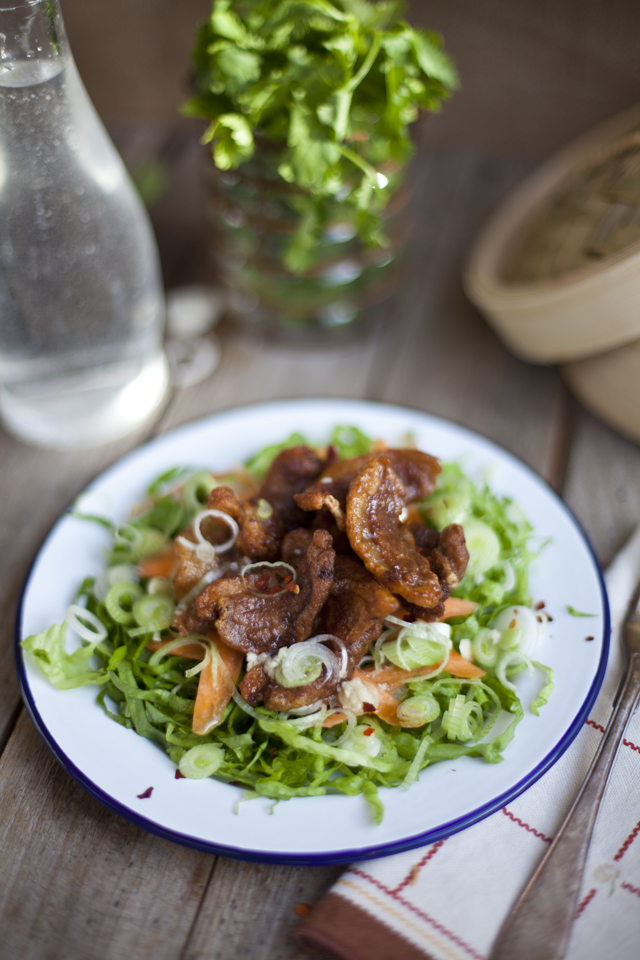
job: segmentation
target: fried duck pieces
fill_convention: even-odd
[[[207,508],[220,510],[235,519],[241,529],[235,545],[238,550],[254,560],[274,561],[279,558],[282,538],[289,531],[308,523],[309,519],[295,501],[295,495],[305,490],[308,486],[321,472],[326,464],[314,451],[304,445],[284,450],[276,457],[268,471],[258,494],[247,501],[240,502],[229,487],[217,487],[211,492]]]
[[[461,527],[454,525],[444,531],[428,558],[421,554],[410,528],[400,520],[405,506],[414,498],[393,468],[393,463],[386,453],[375,456],[352,482],[347,496],[346,523],[349,540],[353,549],[376,579],[391,591],[417,607],[429,610],[436,607],[464,572],[468,558]]]
[[[305,511],[329,510],[333,515],[340,530],[346,530],[345,508],[350,485],[368,464],[380,454],[371,453],[343,461],[339,461],[328,467],[314,483],[295,496],[296,501]],[[437,476],[442,469],[435,458],[419,450],[391,449],[383,453],[388,460],[394,471],[405,487],[407,502],[411,502],[425,498],[434,488]]]
[[[299,592],[284,590],[276,595],[259,595],[248,590],[242,577],[221,578],[208,586],[195,600],[193,613],[188,622],[188,629],[205,634],[215,627],[221,639],[229,646],[245,653],[273,652],[282,646],[308,638],[311,634],[315,618],[327,599],[332,584],[335,556],[330,536],[326,531],[316,530],[304,555],[297,564],[297,584]],[[251,575],[245,579],[251,583]]]
[[[344,642],[347,653],[346,677],[340,678],[337,673],[327,677],[325,672],[316,680],[302,687],[284,688],[269,678],[261,665],[252,668],[245,677],[240,688],[242,695],[251,705],[262,701],[268,709],[279,712],[298,708],[329,698],[343,680],[351,678],[354,670],[370,646],[381,634],[384,618],[398,608],[398,600],[371,576],[359,561],[351,557],[336,555],[335,573],[328,599],[321,612],[319,633],[327,633],[339,638]],[[336,643],[336,652],[339,658],[342,654]]]

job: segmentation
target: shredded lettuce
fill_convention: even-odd
[[[99,640],[76,649],[70,654],[66,652],[65,645],[68,628],[66,622],[61,625],[53,625],[45,632],[27,637],[21,644],[33,658],[47,678],[58,689],[70,689],[89,684],[104,684],[107,679],[107,672],[103,669],[95,669],[90,666],[90,660],[100,644]]]
[[[464,756],[479,757],[490,763],[499,762],[524,713],[516,691],[495,676],[496,665],[491,658],[491,621],[509,605],[530,606],[527,569],[534,555],[528,545],[532,529],[518,508],[508,498],[496,496],[486,485],[476,486],[456,464],[446,464],[433,494],[419,506],[425,522],[439,529],[446,523],[468,521],[491,532],[490,567],[471,569],[453,593],[479,604],[473,616],[452,621],[451,640],[457,650],[464,638],[469,649],[484,651],[488,673],[479,680],[455,678],[445,670],[430,678],[416,678],[407,684],[406,702],[423,724],[414,728],[393,726],[366,714],[345,740],[346,722],[330,729],[303,725],[261,708],[249,715],[232,699],[218,725],[203,736],[192,733],[192,720],[199,676],[189,674],[194,662],[170,651],[164,656],[154,656],[147,646],[151,639],[174,637],[166,631],[167,618],[142,617],[142,606],[161,602],[143,577],[139,586],[126,583],[101,592],[99,582],[87,577],[76,597],[107,629],[106,639],[81,645],[70,654],[66,650],[67,625],[59,625],[23,641],[23,646],[53,685],[65,690],[91,683],[102,686],[96,701],[111,719],[160,745],[188,777],[213,776],[244,788],[244,798],[263,796],[276,801],[331,792],[364,796],[377,823],[384,812],[378,792],[379,787],[409,787],[427,765]],[[147,509],[121,527],[91,516],[112,532],[114,542],[108,555],[109,569],[135,562],[148,551],[161,549],[194,518],[215,481],[207,472],[173,468],[148,486]],[[336,426],[328,441],[344,459],[369,452],[374,442],[355,426]],[[263,477],[277,453],[290,446],[309,442],[295,432],[282,443],[267,446],[244,464],[253,477]],[[428,625],[419,662],[441,658],[442,646],[435,625]],[[534,666],[546,673],[546,682],[530,708],[536,715],[553,690],[552,670],[534,661]],[[416,655],[414,644],[400,650],[397,638],[386,644],[387,653],[396,650],[395,662]],[[500,714],[510,716],[508,726],[496,737],[492,731]],[[375,742],[366,740],[368,727],[374,727]]]
[[[596,616],[596,614],[593,614],[579,611],[572,606],[567,604],[566,607],[567,610],[570,615],[576,617],[585,617],[590,618]]]

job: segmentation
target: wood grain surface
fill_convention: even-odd
[[[22,582],[42,538],[61,511],[95,474],[146,437],[219,410],[260,400],[307,396],[358,397],[403,404],[448,418],[488,436],[524,460],[565,496],[593,541],[599,557],[605,563],[640,519],[640,451],[583,412],[569,397],[555,369],[525,365],[508,354],[463,295],[459,280],[461,260],[477,228],[495,203],[528,169],[522,161],[470,152],[436,150],[420,158],[416,166],[415,226],[404,285],[365,337],[340,347],[295,348],[246,339],[230,329],[221,329],[223,361],[216,374],[198,386],[175,392],[154,424],[115,445],[72,454],[36,451],[0,432],[0,497],[3,507],[0,595],[0,870],[0,960],[236,960],[303,960],[288,936],[298,920],[297,905],[315,902],[341,870],[247,864],[190,850],[156,838],[108,811],[76,785],[52,758],[20,705],[12,658],[13,618]],[[117,139],[126,156],[165,146],[174,171],[190,170],[193,178],[185,188],[176,174],[166,196],[152,211],[169,285],[205,277],[203,195],[198,185],[202,172],[194,137],[153,133],[149,143],[120,131]]]

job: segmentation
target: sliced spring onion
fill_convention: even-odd
[[[356,753],[371,757],[377,757],[383,748],[383,744],[378,735],[378,731],[372,723],[360,723],[355,726],[344,740],[344,748],[352,751]]]
[[[295,718],[306,717],[321,711],[322,707],[327,705],[322,701],[315,701],[317,702],[300,707],[292,709],[288,711],[288,717]]]
[[[494,667],[502,650],[499,645],[500,635],[500,631],[487,628],[480,628],[473,639],[471,643],[473,657],[471,658],[483,667],[488,668]]]
[[[321,725],[327,715],[327,707],[325,703],[317,703],[313,705],[315,708],[313,712],[308,714],[296,717],[292,715],[295,711],[289,712],[285,719],[298,729],[306,729]]]
[[[234,685],[234,688],[232,692],[232,697],[234,701],[243,711],[257,720],[262,721],[269,718],[269,714],[265,713],[260,713],[247,703]]]
[[[497,564],[500,558],[501,550],[500,541],[494,530],[485,523],[473,517],[464,524],[464,532],[466,545],[469,553],[469,560],[467,571],[477,579],[481,578],[484,573]]]
[[[462,638],[459,643],[459,652],[465,659],[469,660],[473,660],[473,648],[471,640],[468,638]]]
[[[431,495],[425,503],[424,511],[430,522],[439,530],[452,523],[463,524],[467,516],[471,505],[469,493],[444,492]]]
[[[231,531],[230,537],[221,544],[216,544],[214,548],[216,553],[223,553],[230,549],[234,544],[239,533],[239,528],[237,522],[229,515],[221,511],[213,509],[208,509],[199,513],[195,518],[193,524],[194,533],[200,543],[209,543],[201,532],[201,524],[204,519],[210,517],[219,519],[225,522],[229,527]]]
[[[202,779],[213,775],[220,767],[224,759],[224,748],[217,744],[206,743],[197,745],[188,750],[181,758],[178,765],[181,774],[185,777],[191,779]]]
[[[258,574],[262,572],[268,573],[270,571],[286,571],[287,578],[287,582],[295,584],[297,575],[295,568],[289,564],[282,561],[272,562],[264,561],[260,561],[255,563],[251,563],[244,566],[241,571],[241,576],[243,584],[248,591],[258,596],[266,596],[265,591],[256,590],[247,582],[246,577],[249,574]],[[278,593],[270,594],[276,596],[286,591],[286,585]]]
[[[421,768],[424,757],[429,747],[433,741],[430,736],[424,736],[419,745],[415,756],[406,774],[404,779],[400,785],[404,790],[408,789],[417,778]]]
[[[170,626],[175,609],[175,604],[171,597],[163,594],[149,594],[141,597],[133,603],[133,616],[138,624],[149,631],[161,631]]]
[[[134,623],[135,619],[132,609],[136,600],[143,596],[142,588],[138,584],[126,581],[123,581],[111,587],[106,596],[104,603],[110,615],[115,622],[125,625],[129,625]]]
[[[459,694],[455,697],[450,699],[448,708],[442,716],[442,728],[449,740],[468,741],[473,737],[483,720],[482,708],[475,700],[467,701],[464,694]]]
[[[512,591],[516,585],[516,573],[512,562],[508,560],[505,560],[502,565],[504,573],[504,578],[503,587],[506,594]]]
[[[123,548],[127,551],[129,560],[134,563],[150,555],[160,552],[167,542],[165,536],[158,530],[149,527],[141,528],[136,527],[131,524],[124,524],[117,528],[114,538],[117,546]]]
[[[186,612],[195,598],[202,592],[207,585],[221,577],[223,572],[221,568],[216,568],[206,572],[194,587],[180,600],[175,609],[174,615],[179,616]]]
[[[492,619],[490,626],[501,633],[499,642],[502,649],[516,649],[528,656],[534,653],[539,641],[541,633],[541,626],[536,617],[535,613],[528,607],[521,605],[512,605],[504,609]]]
[[[210,640],[198,634],[189,634],[185,637],[180,637],[170,641],[154,652],[149,660],[149,665],[153,666],[157,666],[164,657],[169,655],[176,649],[184,646],[187,644],[197,643],[201,644],[205,653],[211,644]]]
[[[508,689],[514,692],[516,691],[515,685],[507,678],[507,671],[518,671],[517,667],[522,669],[527,665],[532,672],[532,663],[522,651],[515,649],[505,651],[498,660],[494,672],[497,679]]]
[[[120,564],[107,568],[101,572],[94,582],[93,589],[93,593],[99,601],[104,602],[109,589],[117,583],[124,582],[139,583],[139,575],[136,567],[131,564]]]
[[[202,561],[206,563],[212,562],[216,554],[225,552],[233,546],[239,533],[239,526],[232,517],[222,511],[214,510],[203,510],[195,517],[193,523],[193,531],[196,538],[195,542],[190,540],[183,536],[177,536],[176,541],[195,554]],[[229,527],[231,531],[230,537],[224,543],[213,545],[203,534],[201,528],[202,521],[210,516],[223,520]]]
[[[334,708],[328,711],[325,718],[337,713],[345,715],[347,724],[345,731],[336,739],[330,742],[334,746],[338,746],[346,741],[350,736],[356,726],[357,720],[356,716],[353,711],[348,708],[341,707],[339,708]]]
[[[190,678],[200,673],[215,660],[219,667],[222,663],[222,659],[213,641],[201,635],[195,634],[187,635],[193,640],[204,644],[205,653],[203,659],[193,667],[185,671],[185,677]],[[222,675],[228,679],[231,685],[231,679],[226,671]]]
[[[183,503],[190,515],[196,515],[205,507],[210,493],[218,485],[209,471],[199,471],[191,476],[185,483],[182,493],[182,497]]]
[[[103,622],[94,614],[90,611],[76,604],[72,604],[67,608],[66,615],[66,620],[69,627],[83,639],[90,643],[100,642],[106,638],[108,633],[107,628]]]
[[[296,643],[289,647],[282,647],[271,662],[264,665],[265,672],[284,688],[293,688],[305,686],[319,678],[325,667],[328,679],[339,674],[340,668],[336,655],[316,637],[306,641]]]
[[[346,678],[349,664],[348,650],[344,641],[340,638],[328,634],[319,636],[316,639],[326,642],[328,639],[334,642],[340,647],[341,662],[339,672],[339,677],[342,681]]]
[[[410,697],[404,700],[398,707],[397,712],[397,716],[400,722],[403,727],[419,727],[436,719],[440,714],[440,707],[435,697],[431,694],[427,692],[426,693]]]
[[[161,594],[162,595],[173,596],[173,586],[171,581],[169,578],[158,576],[150,579],[147,583],[147,593],[153,595]]]
[[[274,511],[272,505],[268,501],[263,498],[259,498],[257,504],[256,508],[256,512],[257,516],[261,519],[268,519],[272,516]]]
[[[451,650],[451,626],[444,623],[427,623],[423,621],[416,621],[415,623],[405,624],[395,639],[384,644],[381,649],[383,657],[395,665],[407,670],[412,670],[424,666],[440,664],[440,670],[444,669]]]

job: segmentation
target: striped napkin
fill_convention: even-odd
[[[293,934],[305,951],[327,960],[485,960],[508,912],[545,853],[579,789],[605,729],[624,668],[618,633],[629,599],[640,576],[640,527],[608,570],[606,577],[613,624],[612,649],[602,690],[582,730],[560,760],[526,792],[483,821],[444,840],[403,854],[351,866]],[[636,960],[640,955],[640,714],[639,710],[629,724],[602,803],[589,852],[567,960],[593,960],[614,956],[618,960]]]

